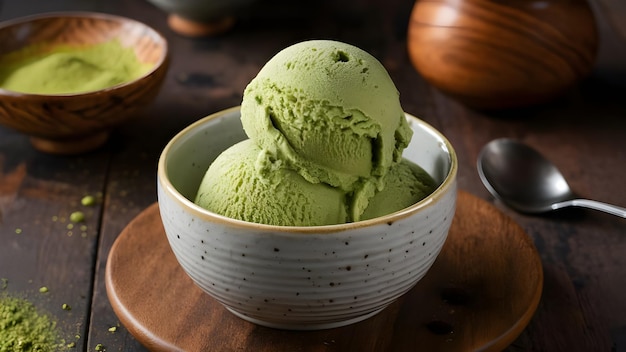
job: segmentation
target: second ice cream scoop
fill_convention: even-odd
[[[209,168],[199,188],[195,203],[206,209],[231,218],[251,222],[283,226],[316,226],[340,224],[352,221],[348,214],[351,194],[324,183],[310,183],[292,169],[278,167],[267,173],[259,173],[258,169],[264,168],[263,152],[250,138],[234,145],[219,155]],[[435,181],[416,164],[404,159],[400,162],[395,163],[384,178],[385,187],[374,196],[362,215],[362,220],[370,219],[395,212],[414,204],[428,195],[436,188]]]

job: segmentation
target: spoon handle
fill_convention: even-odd
[[[601,202],[592,200],[584,199],[575,199],[555,204],[552,209],[558,209],[567,206],[574,206],[583,207],[600,211],[604,212],[624,218],[626,218],[626,208],[608,204]]]

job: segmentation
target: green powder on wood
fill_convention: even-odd
[[[61,45],[50,48],[44,51],[38,47],[28,47],[12,53],[7,54],[0,59],[0,88],[17,92],[36,94],[58,94],[81,93],[98,90],[134,80],[149,71],[153,65],[140,63],[132,48],[124,48],[118,40],[113,40],[104,43],[79,47],[75,46]]]
[[[0,298],[0,352],[49,352],[57,351],[63,344],[58,335],[56,328],[56,323],[46,315],[39,314],[33,304],[28,301],[23,299],[4,296]]]

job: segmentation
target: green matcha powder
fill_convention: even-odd
[[[63,349],[64,344],[59,338],[56,326],[56,322],[52,320],[46,315],[39,314],[31,302],[24,299],[0,296],[0,352],[51,352]]]
[[[132,48],[123,47],[117,39],[99,44],[84,46],[78,46],[59,45],[47,50],[34,46],[29,47],[7,54],[0,58],[0,88],[16,92],[36,94],[62,94],[81,93],[103,89],[134,80],[149,71],[152,65],[141,63],[136,56]]]

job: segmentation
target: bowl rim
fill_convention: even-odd
[[[45,19],[66,18],[106,19],[122,23],[133,23],[147,29],[159,39],[162,44],[163,50],[163,54],[150,70],[135,79],[97,90],[73,93],[47,94],[40,94],[14,91],[5,89],[0,86],[0,94],[7,96],[20,97],[57,97],[61,98],[87,96],[96,94],[100,94],[131,85],[146,78],[167,65],[169,60],[169,45],[167,39],[162,33],[146,23],[132,18],[120,15],[94,11],[78,11],[52,11],[43,13],[27,15],[6,20],[0,22],[0,31],[13,26],[22,25],[31,22]]]
[[[354,222],[329,225],[305,226],[284,226],[256,223],[235,219],[212,212],[199,206],[184,196],[176,189],[167,176],[166,170],[169,154],[173,147],[194,130],[207,122],[239,110],[241,106],[235,106],[215,112],[192,123],[180,131],[166,144],[159,157],[157,168],[157,182],[165,194],[195,216],[207,221],[219,223],[227,226],[259,231],[258,230],[286,233],[332,233],[383,224],[387,225],[412,215],[434,204],[442,198],[449,192],[455,192],[456,178],[458,170],[458,160],[456,152],[449,140],[439,131],[429,124],[411,114],[405,112],[405,116],[422,127],[442,141],[449,155],[450,163],[448,172],[441,184],[429,195],[415,204],[403,209],[380,217]]]

